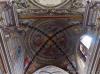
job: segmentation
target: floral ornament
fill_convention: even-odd
[[[18,9],[19,8],[26,8],[30,6],[27,4],[27,0],[15,0],[14,2]]]

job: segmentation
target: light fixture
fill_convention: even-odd
[[[81,42],[85,45],[83,46],[87,46],[85,47],[89,49],[91,45],[93,38],[91,36],[87,35],[83,35],[81,38]]]

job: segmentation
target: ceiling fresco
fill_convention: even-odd
[[[13,0],[13,3],[14,5],[17,9],[19,25],[18,31],[19,30],[23,32],[24,32],[23,41],[25,49],[25,57],[26,61],[24,62],[27,62],[27,56],[28,58],[28,64],[31,60],[31,65],[30,63],[29,67],[26,67],[25,70],[26,73],[31,74],[36,70],[40,68],[48,65],[52,65],[57,66],[64,69],[65,70],[74,70],[72,65],[74,64],[69,61],[73,61],[75,63],[75,59],[73,59],[75,52],[74,53],[76,42],[81,33],[80,27],[79,24],[82,23],[82,20],[70,19],[65,18],[61,19],[54,18],[53,20],[52,18],[46,19],[38,19],[40,18],[34,19],[24,19],[20,18],[21,16],[25,17],[36,16],[52,16],[61,16],[65,17],[66,16],[70,16],[70,14],[72,18],[75,17],[77,18],[77,15],[82,15],[82,13],[78,12],[78,9],[83,8],[84,8],[84,3],[83,5],[82,0],[58,0],[58,3],[57,0]],[[71,67],[70,69],[66,68],[66,66],[70,66]],[[73,65],[76,66],[75,64]]]
[[[67,70],[73,70],[73,67],[72,69],[71,65],[69,60],[74,60],[75,62],[75,59],[72,59],[74,55],[75,42],[79,36],[81,32],[80,30],[80,26],[77,26],[83,21],[78,20],[76,21],[65,19],[54,19],[50,18],[52,19],[30,19],[32,20],[26,19],[20,19],[20,20],[25,27],[25,23],[29,27],[25,29],[25,31],[26,35],[24,37],[26,53],[26,57],[27,55],[32,61],[30,66],[26,68],[26,72],[30,74],[31,74],[36,70],[42,67],[49,65],[53,65],[57,66],[66,70],[66,65],[69,65],[71,68]],[[54,2],[57,0],[15,0],[14,4],[17,8],[17,13],[18,11],[19,16],[60,16],[58,15],[64,16],[73,15],[71,16],[81,15],[81,13],[77,11],[78,9],[83,8],[84,8],[84,3],[83,5],[82,0],[58,0],[58,2]],[[76,24],[78,25],[73,27],[63,30],[65,31],[61,31],[66,27],[74,24]],[[61,51],[65,52],[67,53],[62,53]],[[74,38],[73,36],[74,34]],[[66,58],[67,56],[67,60]],[[73,22],[75,23],[72,23]]]
[[[77,37],[79,37],[81,33],[80,27],[78,22],[77,24],[70,27],[70,25],[71,25],[73,24],[69,24],[68,21],[64,20],[54,20],[48,19],[50,20],[38,20],[40,21],[34,24],[28,24],[28,23],[26,24],[32,27],[27,28],[26,33],[24,37],[25,46],[26,52],[26,56],[30,57],[31,60],[34,56],[35,58],[33,60],[33,61],[28,70],[28,74],[29,72],[30,74],[39,68],[40,68],[47,65],[54,65],[65,69],[66,67],[65,65],[69,63],[68,60],[67,58],[66,60],[66,54],[70,59],[71,61],[71,59],[74,54],[74,50],[77,39]],[[25,23],[21,23],[24,25],[25,27]],[[67,53],[62,53],[62,52],[66,52]],[[74,38],[73,36],[74,34]]]
[[[83,24],[82,26],[83,20],[83,14],[85,11],[85,6],[88,0],[12,0],[12,2],[7,4],[9,5],[8,6],[4,5],[3,7],[2,5],[2,10],[4,10],[5,14],[8,14],[2,18],[2,14],[0,14],[0,24],[5,21],[7,22],[7,29],[5,28],[4,28],[6,32],[6,29],[8,34],[9,33],[13,30],[15,34],[11,34],[11,36],[16,35],[17,32],[19,36],[20,36],[23,43],[22,44],[24,48],[25,52],[24,61],[24,66],[25,74],[32,74],[40,68],[50,65],[56,66],[62,69],[63,69],[71,74],[76,74],[76,62],[75,64],[76,58],[76,43],[80,36],[83,32]],[[8,19],[3,19],[5,17]],[[17,52],[17,53],[19,52],[20,54],[20,51],[18,51]],[[8,33],[8,29],[10,31]],[[15,42],[19,41],[16,39],[17,41],[15,41]],[[15,54],[14,54],[16,51],[15,52],[12,54],[17,55]],[[13,14],[13,16],[12,16],[12,12]],[[18,55],[16,56],[20,57]],[[18,43],[14,43],[16,44]],[[15,23],[12,23],[13,22]],[[13,24],[15,25],[12,25]]]

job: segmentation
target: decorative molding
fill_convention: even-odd
[[[71,12],[73,9],[75,10],[81,7],[83,7],[82,0],[71,0],[67,1],[67,0],[60,4],[59,5],[50,7],[42,5],[38,3],[34,0],[16,0],[14,3],[18,9],[23,9],[24,8],[31,9],[29,8],[42,9],[69,9]],[[70,9],[71,7],[71,10]]]
[[[83,15],[81,13],[75,12],[71,12],[66,9],[50,9],[52,10],[46,9],[26,9],[24,10],[20,10],[22,11],[18,12],[19,16],[62,16],[75,15]]]

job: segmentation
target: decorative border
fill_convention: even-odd
[[[73,2],[75,0],[67,0],[66,2],[66,0],[63,2],[57,5],[53,6],[46,6],[39,3],[35,0],[32,1],[32,0],[27,1],[32,4],[34,4],[39,7],[44,9],[49,8],[50,9],[55,8],[59,8],[67,4],[67,5]]]

